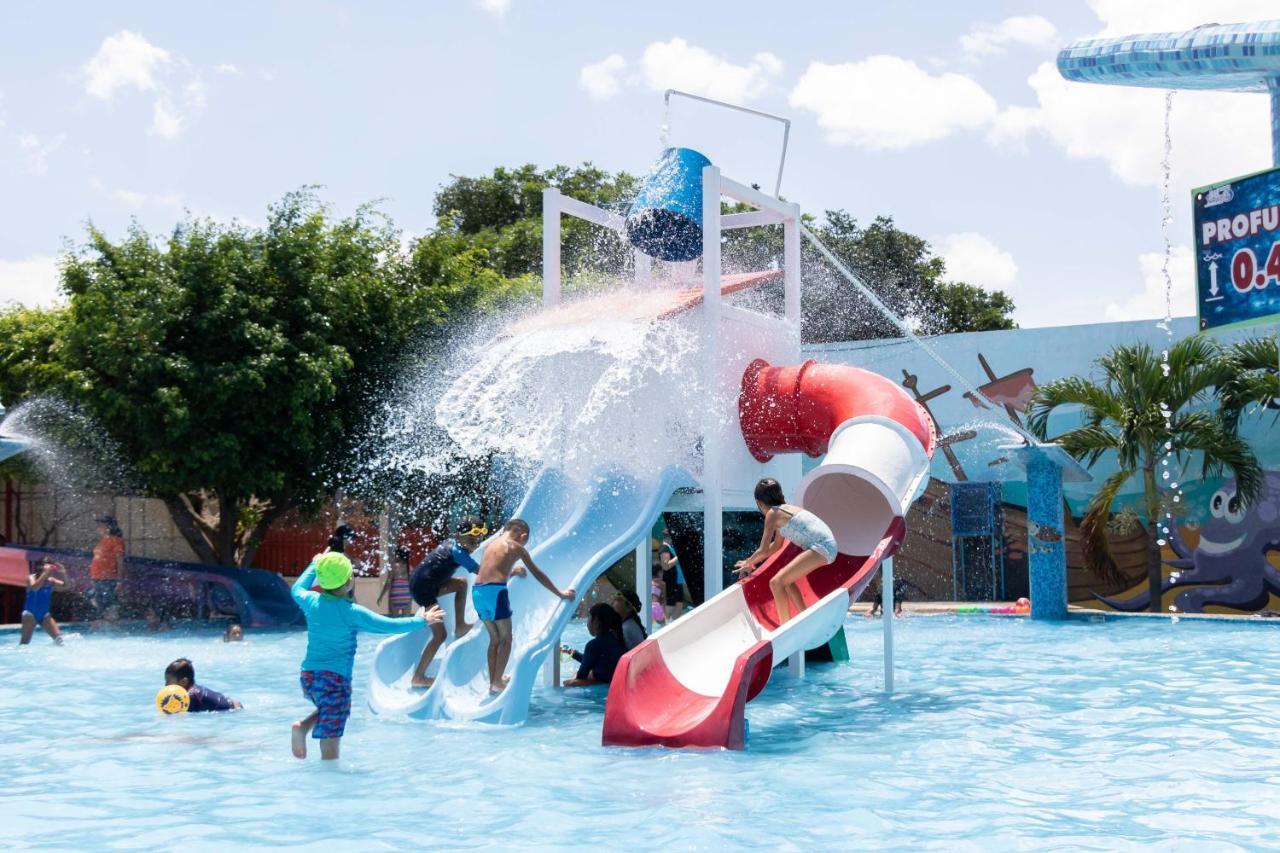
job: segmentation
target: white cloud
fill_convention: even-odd
[[[222,63],[214,66],[214,71],[220,74],[225,74],[231,76],[242,76],[242,72],[236,65],[229,63]]]
[[[1114,37],[1139,33],[1182,31],[1210,22],[1230,23],[1252,20],[1275,19],[1277,9],[1274,0],[1089,0],[1088,4],[1103,24],[1102,37]]]
[[[511,0],[476,0],[476,3],[481,9],[497,18],[503,18],[510,9]]]
[[[738,65],[677,37],[667,42],[654,42],[645,49],[641,61],[643,79],[650,89],[658,91],[675,88],[715,99],[737,103],[747,102],[764,94],[772,82],[783,71],[783,64],[775,55],[765,52],[757,53],[747,65]]]
[[[600,62],[585,66],[579,72],[579,85],[595,100],[606,100],[620,93],[623,85],[622,74],[628,65],[622,55],[616,53],[610,55]]]
[[[33,256],[23,260],[15,261],[0,260],[0,293],[5,303],[34,307],[47,307],[62,301],[59,286],[60,279],[57,258],[49,256]]]
[[[1104,311],[1104,318],[1108,321],[1115,321],[1163,318],[1166,314],[1166,281],[1163,273],[1164,255],[1158,252],[1142,253],[1138,258],[1142,281],[1142,289],[1121,302],[1113,302],[1107,305]],[[1195,315],[1196,309],[1194,275],[1195,267],[1193,253],[1187,245],[1172,246],[1169,261],[1169,270],[1171,281],[1168,304],[1171,308],[1172,317]]]
[[[1132,186],[1157,186],[1161,183],[1164,142],[1164,94],[1162,90],[1076,83],[1064,80],[1053,63],[1043,63],[1028,79],[1038,101],[1037,108],[1012,107],[995,120],[988,138],[1001,145],[1017,145],[1030,130],[1039,131],[1074,159],[1102,159],[1121,181]],[[1267,99],[1259,95],[1182,91],[1176,93],[1171,118],[1173,184],[1187,188],[1259,169],[1268,164],[1269,114]]]
[[[789,102],[793,108],[813,111],[832,145],[850,144],[871,150],[903,148],[943,138],[956,130],[982,127],[997,116],[997,104],[990,94],[971,78],[957,73],[930,74],[911,61],[896,56],[878,55],[856,62],[831,65],[813,61],[790,94]]]
[[[150,132],[167,139],[171,139],[179,135],[183,128],[184,121],[182,117],[174,108],[168,97],[160,97],[155,102],[153,110],[153,117]]]
[[[110,192],[111,197],[134,209],[140,209],[146,206],[154,206],[170,208],[179,208],[182,204],[182,197],[179,193],[151,194],[124,189],[117,189]],[[100,181],[95,178],[92,182],[95,188],[101,191],[105,189]]]
[[[97,52],[83,67],[87,93],[103,100],[110,99],[119,88],[134,87],[142,91],[155,91],[159,86],[156,73],[171,61],[169,52],[151,44],[141,35],[124,30],[104,39]]]
[[[1044,49],[1055,47],[1058,40],[1058,33],[1053,23],[1039,15],[1009,17],[996,24],[978,24],[973,26],[968,33],[960,38],[961,48],[968,57],[974,59],[1005,52],[1008,45],[1019,44]]]
[[[945,260],[947,280],[973,284],[989,289],[1007,290],[1015,284],[1019,267],[1010,253],[1002,250],[982,234],[971,232],[962,232],[946,235],[935,242],[937,253]]]
[[[43,175],[47,170],[49,156],[56,152],[65,143],[65,134],[58,134],[50,139],[42,140],[37,134],[25,133],[14,136],[19,149],[27,171],[37,175]]]

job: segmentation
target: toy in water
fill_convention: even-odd
[[[1020,600],[1012,606],[989,607],[975,606],[965,606],[957,607],[954,612],[959,615],[1028,615],[1030,611],[1029,601],[1025,598]]]
[[[190,698],[187,690],[180,685],[166,685],[155,694],[155,702],[158,710],[165,715],[174,715],[188,712],[190,704]]]
[[[703,253],[703,224],[702,219],[703,193],[702,170],[711,163],[702,153],[686,148],[667,148],[652,171],[644,178],[638,193],[627,212],[625,223],[627,238],[633,246],[651,257],[666,261],[681,262],[694,260]]]

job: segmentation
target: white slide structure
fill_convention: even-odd
[[[450,719],[512,724],[526,720],[530,696],[547,655],[560,653],[554,646],[578,605],[557,599],[532,577],[512,578],[508,586],[513,614],[513,648],[507,671],[511,681],[501,694],[490,696],[487,668],[488,633],[479,623],[463,638],[453,638],[441,649],[429,672],[436,680],[428,690],[409,687],[411,674],[430,633],[425,629],[388,638],[376,648],[368,703],[376,713],[426,719]],[[586,485],[576,484],[554,469],[544,470],[533,482],[514,514],[530,523],[530,556],[558,587],[577,589],[579,600],[606,568],[650,538],[651,528],[676,489],[695,485],[693,478],[681,468],[672,467],[649,479],[618,471],[601,471]],[[454,596],[443,597],[447,627],[452,631]],[[467,596],[468,623],[477,619]],[[480,560],[484,544],[475,556]]]

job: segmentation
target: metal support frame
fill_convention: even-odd
[[[645,537],[636,547],[635,554],[636,563],[635,576],[636,593],[641,605],[641,611],[640,616],[646,632],[652,631],[652,608],[648,605],[652,580],[652,569],[650,544],[648,533]]]
[[[893,557],[889,557],[883,560],[881,567],[883,642],[884,692],[890,694],[894,693],[894,587]]]
[[[790,125],[790,119],[780,116],[722,101],[717,100],[675,89],[667,89],[664,94],[664,107],[669,108],[671,96],[675,95],[708,104],[719,106],[752,115],[777,121],[783,124],[783,137],[778,171],[775,186],[774,195],[779,196],[789,139]]]

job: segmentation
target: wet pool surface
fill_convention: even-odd
[[[767,846],[771,848],[1104,849],[1181,845],[1187,849],[1252,849],[1280,844],[1280,634],[1273,626],[1133,620],[1052,624],[984,617],[910,617],[897,623],[897,693],[890,700],[881,693],[881,625],[859,617],[848,620],[851,664],[811,668],[805,681],[776,677],[749,709],[750,739],[747,753],[604,749],[599,744],[604,691],[538,691],[528,724],[515,728],[393,720],[375,716],[364,705],[373,637],[363,639],[356,671],[355,707],[337,766],[298,760],[289,755],[289,724],[309,710],[296,679],[305,639],[302,633],[252,634],[243,644],[226,644],[212,632],[139,637],[73,633],[61,649],[39,634],[31,646],[19,649],[15,632],[0,632],[0,752],[5,770],[0,806],[7,844],[61,848],[291,845],[314,849],[603,847],[627,849]],[[244,712],[160,718],[151,702],[167,663],[180,655],[193,659],[199,682],[243,701]],[[586,634],[579,622],[567,640],[581,643]]]

